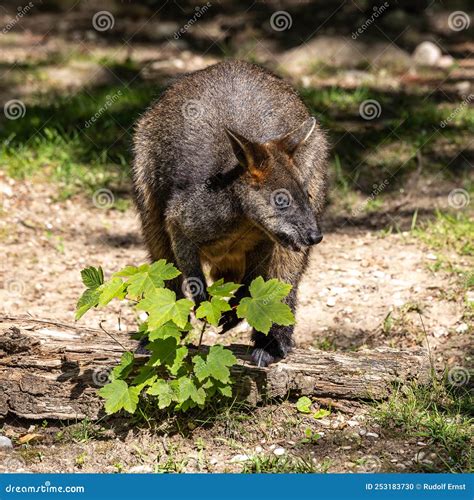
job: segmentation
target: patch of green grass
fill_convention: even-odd
[[[338,162],[334,168],[341,167],[349,188],[361,189],[365,193],[370,192],[373,184],[388,176],[391,178],[388,190],[396,190],[407,175],[421,165],[423,172],[440,172],[446,177],[453,175],[459,176],[460,170],[468,168],[460,154],[468,145],[470,138],[470,131],[474,124],[474,112],[471,107],[462,105],[461,101],[441,105],[432,98],[423,99],[420,95],[397,92],[386,92],[365,86],[361,86],[354,90],[336,87],[323,89],[307,88],[301,89],[300,93],[312,112],[318,116],[322,124],[329,132],[334,152],[338,157]],[[380,116],[367,120],[363,119],[358,109],[365,100],[375,100],[380,108]],[[336,170],[336,179],[341,179],[341,173]]]
[[[471,441],[474,421],[472,417],[473,409],[472,395],[466,390],[452,390],[447,385],[435,380],[430,387],[416,385],[406,386],[394,392],[389,399],[374,408],[373,417],[385,430],[399,436],[415,437],[428,444],[427,449],[435,452],[437,456],[436,462],[432,464],[420,464],[421,468],[427,471],[469,472],[473,470]]]
[[[6,171],[9,176],[16,178],[36,178],[40,180],[52,180],[60,184],[63,189],[61,196],[66,197],[80,191],[93,191],[102,187],[122,185],[128,184],[132,127],[134,122],[149,104],[155,95],[156,88],[140,84],[132,88],[122,87],[110,87],[81,92],[73,96],[68,96],[44,98],[27,106],[25,116],[16,120],[2,119],[4,139],[0,147],[0,168]]]
[[[246,462],[242,471],[244,473],[313,473],[317,472],[316,468],[311,458],[307,458],[288,456],[283,457],[269,456],[262,456],[258,455],[253,457],[247,462]]]
[[[474,219],[463,212],[459,212],[452,214],[437,211],[435,219],[413,228],[413,235],[431,247],[442,252],[454,252],[461,256],[474,256]]]

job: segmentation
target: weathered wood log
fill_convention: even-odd
[[[0,317],[0,418],[9,415],[31,419],[96,419],[103,414],[102,401],[97,395],[97,389],[107,381],[109,371],[117,362],[125,349],[134,350],[136,343],[127,332],[113,332],[114,341],[103,331],[50,321],[27,318]],[[248,346],[232,344],[231,348],[240,361],[233,369],[236,393],[253,405],[270,398],[304,395],[310,395],[340,399],[382,399],[388,396],[394,383],[402,383],[412,380],[426,381],[429,371],[428,353],[423,349],[398,349],[384,348],[354,352],[329,352],[297,349],[286,359],[267,368],[260,368],[250,365],[250,351]]]

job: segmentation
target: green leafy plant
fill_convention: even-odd
[[[130,352],[124,352],[120,362],[111,372],[108,383],[98,391],[105,400],[105,410],[109,415],[123,410],[134,414],[141,398],[153,399],[159,409],[172,408],[181,412],[196,407],[203,408],[215,396],[231,397],[232,393],[231,367],[238,361],[231,351],[218,344],[204,350],[200,345],[203,331],[208,324],[218,326],[223,313],[231,311],[230,300],[241,285],[220,280],[207,287],[209,298],[198,305],[186,298],[177,299],[175,292],[165,287],[165,282],[180,276],[180,271],[163,259],[153,263],[139,266],[128,266],[112,275],[109,281],[105,281],[102,268],[89,267],[81,271],[82,280],[86,288],[77,303],[76,316],[77,321],[90,309],[105,306],[113,299],[126,300],[132,303],[136,310],[146,312],[147,320],[139,324],[138,330],[141,337],[148,339],[147,349],[151,355],[144,361]],[[276,279],[265,280],[259,276],[249,285],[249,296],[242,299],[235,309],[238,318],[245,318],[256,330],[267,334],[273,323],[288,325],[295,323],[293,314],[283,300],[291,290],[291,286]],[[198,346],[193,345],[198,333],[191,323],[192,311],[196,318],[205,320],[200,332]]]

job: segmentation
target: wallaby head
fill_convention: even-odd
[[[226,131],[238,164],[235,168],[241,172],[234,184],[234,190],[246,216],[252,221],[274,241],[286,247],[297,251],[304,247],[316,244],[323,239],[311,205],[307,182],[303,177],[295,162],[298,149],[308,141],[315,128],[315,118],[309,118],[296,129],[284,136],[264,143],[251,142],[241,135],[231,130]]]

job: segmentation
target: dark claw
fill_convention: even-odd
[[[256,366],[261,367],[266,367],[270,364],[276,362],[277,358],[273,356],[264,349],[262,348],[255,348],[252,353],[252,361]]]

